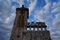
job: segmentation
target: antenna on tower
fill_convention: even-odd
[[[22,8],[24,8],[24,5],[22,5]]]

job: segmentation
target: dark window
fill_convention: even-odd
[[[21,37],[19,36],[18,34],[17,38]]]

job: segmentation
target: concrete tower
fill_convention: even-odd
[[[21,8],[16,8],[16,18],[15,19],[13,28],[11,34],[10,40],[51,40],[50,36],[50,32],[46,29],[47,25],[46,26],[45,22],[27,22],[27,20],[29,17],[29,9],[24,7],[24,6],[23,4]]]
[[[10,40],[21,40],[22,36],[22,32],[25,32],[26,31],[27,21],[29,12],[28,8],[25,8],[23,4],[21,8],[16,8],[16,17],[14,23],[14,25],[12,31]]]

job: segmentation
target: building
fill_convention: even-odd
[[[16,18],[15,19],[13,28],[11,34],[10,40],[51,40],[50,36],[50,32],[45,28],[47,28],[47,24],[46,26],[45,22],[27,22],[27,20],[29,17],[29,9],[24,7],[24,6],[23,4],[21,8],[16,8]]]

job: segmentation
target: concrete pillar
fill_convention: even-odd
[[[45,30],[47,30],[46,27]]]
[[[37,31],[39,31],[39,28],[37,28]]]
[[[41,32],[43,30],[42,26],[41,28]]]

